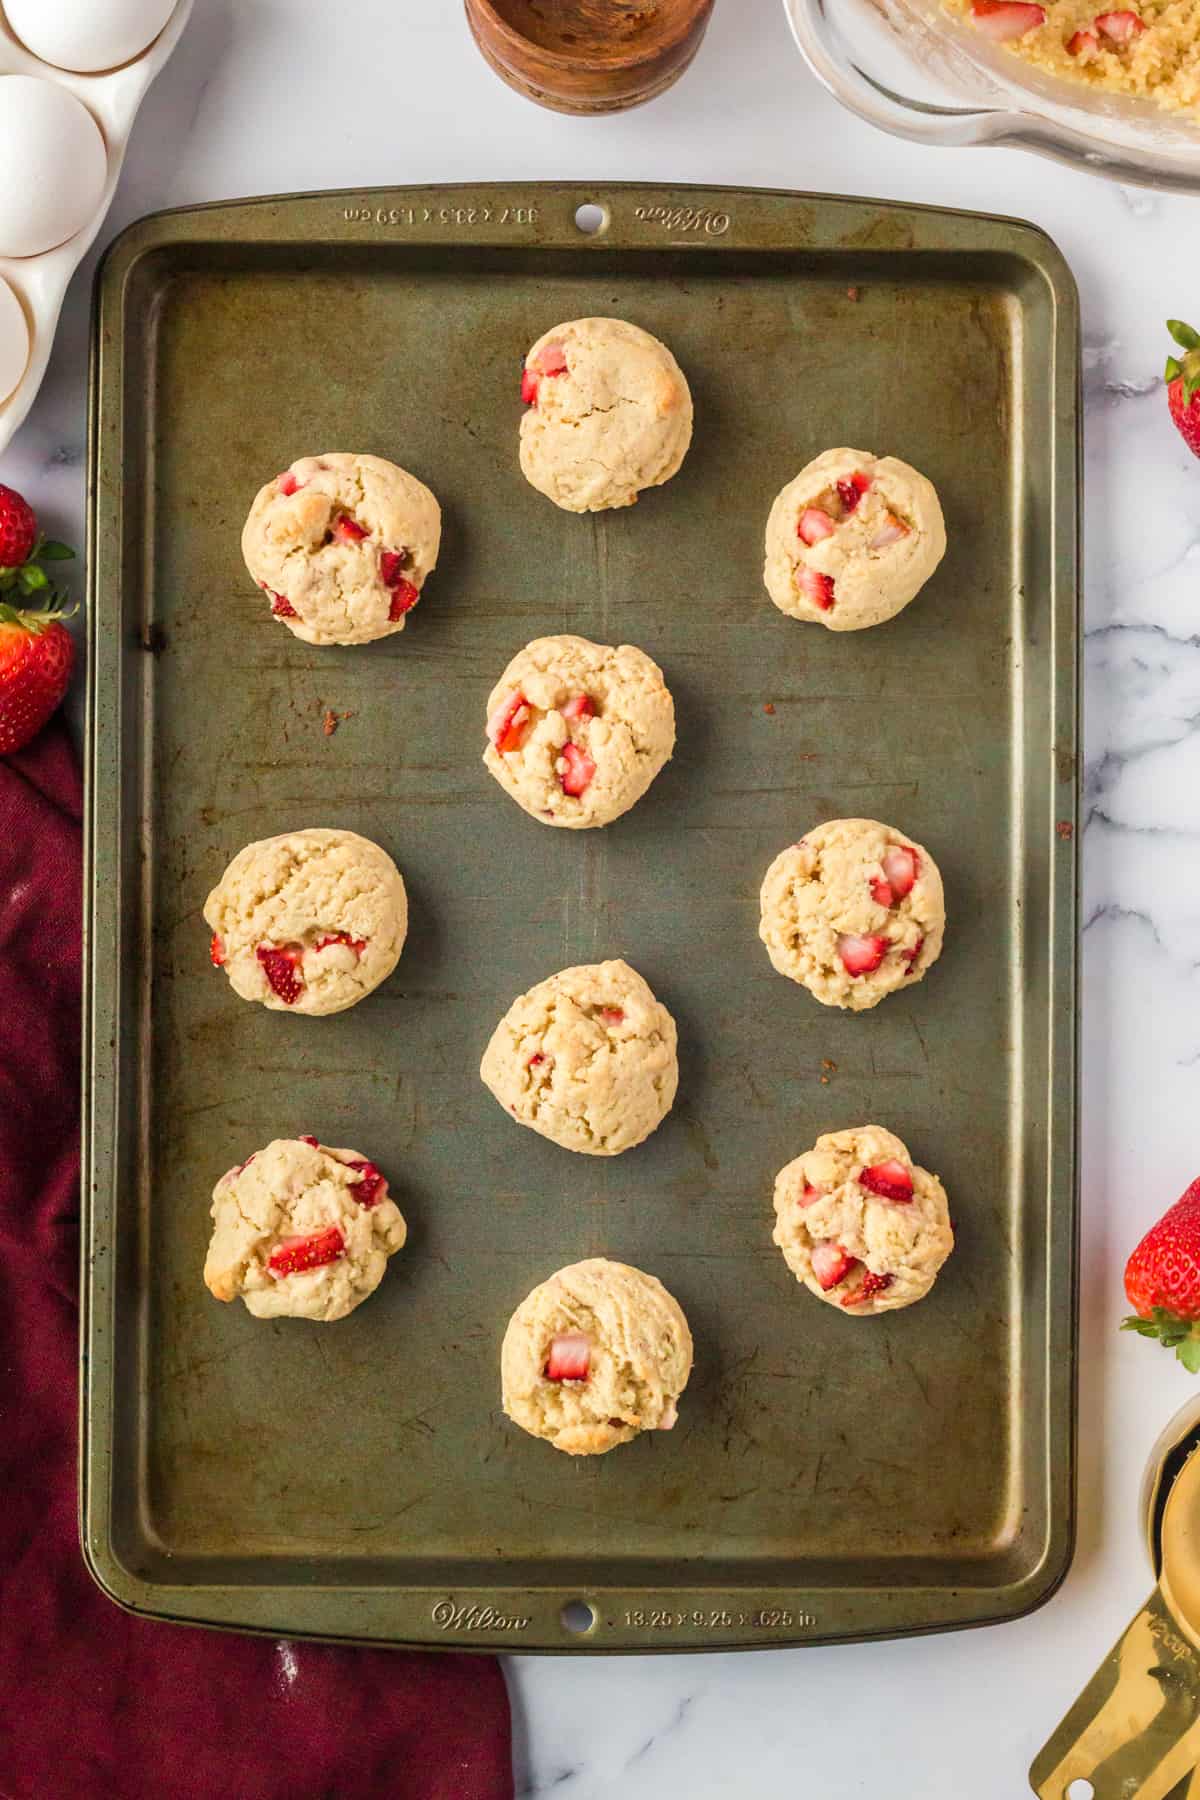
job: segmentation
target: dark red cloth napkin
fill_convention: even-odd
[[[0,1795],[5,1800],[512,1800],[510,1718],[503,1678],[496,1660],[274,1642],[165,1625],[128,1616],[103,1596],[86,1571],[77,1540],[76,1493],[79,1051],[81,972],[81,796],[78,766],[65,729],[56,722],[24,752],[0,762]]]

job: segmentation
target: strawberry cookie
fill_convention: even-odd
[[[271,611],[299,638],[316,645],[358,645],[401,631],[426,579],[437,563],[442,515],[435,496],[419,479],[384,459],[369,455],[329,453],[300,459],[268,483],[256,495],[242,534],[242,551],[249,574],[269,598]]]
[[[579,513],[633,505],[642,489],[664,483],[679,470],[692,438],[693,410],[689,387],[669,348],[638,326],[612,318],[584,318],[556,326],[533,345],[524,364],[520,394],[527,408],[520,427],[520,465],[528,481],[563,509]]]
[[[214,1224],[203,1276],[214,1297],[227,1303],[240,1295],[249,1311],[259,1318],[291,1316],[329,1322],[346,1316],[375,1290],[385,1273],[389,1256],[404,1245],[407,1227],[377,1166],[354,1150],[327,1148],[310,1136],[274,1141],[225,1174],[214,1189],[211,1211]]]
[[[563,969],[515,1000],[493,1034],[481,1063],[480,1078],[515,1119],[565,1148],[589,1155],[613,1156],[639,1144],[657,1128],[673,1104],[678,1082],[677,1034],[674,1020],[639,974],[622,960]]]
[[[899,1309],[925,1297],[954,1246],[945,1190],[937,1176],[913,1164],[903,1141],[879,1126],[869,1125],[820,1136],[814,1148],[783,1167],[773,1190],[776,1221],[773,1237],[795,1277],[821,1298],[857,1317]]]
[[[945,923],[943,886],[938,869],[928,851],[885,824],[865,819],[837,819],[815,827],[802,839],[779,853],[768,870],[762,886],[760,936],[776,971],[803,985],[823,1004],[854,1010],[870,1009],[890,993],[919,981],[941,954]]]
[[[946,550],[944,519],[935,489],[926,477],[899,459],[848,449],[832,449],[815,458],[777,495],[766,525],[764,581],[774,605],[791,617],[820,623],[833,630],[858,630],[887,621],[908,605],[938,566]]]
[[[402,877],[389,856],[376,844],[350,831],[314,828],[285,834],[248,845],[237,854],[206,901],[203,916],[212,930],[211,963],[224,968],[236,994],[274,1009],[314,1015],[334,1014],[356,1004],[390,975],[400,957],[407,930],[407,896]]]
[[[487,745],[483,760],[496,779],[527,813],[544,823],[578,829],[607,825],[634,806],[672,755],[675,741],[674,705],[660,668],[638,647],[599,645],[580,637],[565,635],[534,640],[513,658],[487,700]]]
[[[527,1295],[510,1320],[501,1351],[502,1401],[505,1414],[528,1433],[571,1455],[601,1454],[647,1430],[669,1430],[676,1422],[678,1400],[688,1382],[693,1360],[692,1337],[681,1307],[656,1278],[630,1266],[597,1257],[562,1269]]]

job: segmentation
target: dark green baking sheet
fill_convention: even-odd
[[[1074,282],[1054,245],[1028,224],[906,206],[771,191],[482,185],[260,200],[151,217],[121,236],[98,278],[92,416],[82,1535],[89,1566],[113,1597],[133,1609],[196,1623],[450,1647],[607,1650],[765,1645],[907,1632],[1012,1617],[1048,1597],[1071,1557],[1074,1459],[1075,774],[1077,661],[1078,321]],[[327,1021],[283,1016],[240,1002],[209,964],[201,902],[233,853],[249,840],[311,824],[358,829],[393,853],[410,887],[412,930],[399,970],[368,1002]],[[256,486],[296,455],[359,448],[394,458],[433,486],[445,509],[442,559],[406,632],[367,649],[311,649],[280,628],[242,569],[239,530]],[[697,1356],[677,1428],[596,1459],[567,1459],[504,1421],[498,1405],[498,1348],[509,1313],[558,1265],[600,1252],[653,1270],[685,1306]],[[550,831],[510,804],[481,766],[484,696],[511,654],[532,636],[561,630],[642,645],[663,665],[678,706],[678,754],[634,812],[603,832]],[[213,1181],[273,1135],[307,1132],[360,1148],[388,1171],[412,1232],[374,1299],[336,1326],[257,1321],[211,1299],[200,1281]],[[482,1045],[513,996],[560,966],[623,954],[679,1020],[682,1080],[674,1113],[645,1146],[612,1161],[573,1156],[512,1124],[476,1077]],[[931,847],[944,872],[950,920],[944,956],[925,982],[862,1016],[829,1011],[772,972],[757,938],[759,880],[774,853],[815,821],[840,814],[882,817]],[[631,509],[585,518],[559,512],[520,478],[515,455],[523,349],[555,320],[608,312],[636,320],[672,345],[695,393],[696,439],[679,476]],[[840,636],[783,618],[761,589],[762,531],[772,496],[814,453],[837,443],[901,455],[931,475],[944,501],[951,548],[920,600],[884,628]],[[959,1244],[930,1299],[907,1311],[855,1322],[800,1289],[771,1241],[774,1172],[824,1131],[870,1120],[892,1127],[947,1183]],[[578,1599],[596,1616],[580,1635],[560,1615]],[[600,233],[576,227],[582,201],[604,208]]]

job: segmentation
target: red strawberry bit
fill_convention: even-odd
[[[527,1067],[531,1068],[542,1065],[546,1060],[545,1055],[540,1052],[535,1052],[527,1061]]]
[[[308,1236],[300,1236],[282,1240],[268,1258],[268,1269],[277,1278],[283,1278],[292,1274],[307,1271],[338,1260],[345,1253],[345,1241],[339,1227],[333,1226],[324,1231]]]
[[[1083,55],[1090,56],[1099,50],[1099,34],[1091,29],[1079,29],[1074,32],[1065,46],[1069,54],[1077,57]]]
[[[553,1381],[583,1381],[588,1378],[590,1362],[590,1341],[584,1333],[576,1332],[557,1335],[551,1342],[545,1373],[547,1379]]]
[[[972,11],[976,25],[986,35],[996,41],[1004,41],[1020,37],[1045,23],[1046,13],[1044,7],[1025,0],[973,0]]]
[[[570,697],[560,710],[563,718],[573,722],[589,719],[597,714],[595,704],[587,694],[578,694]]]
[[[298,617],[296,610],[284,595],[268,589],[271,600],[271,610],[273,615],[279,617]]]
[[[258,1153],[254,1152],[241,1164],[230,1170],[225,1178],[227,1182],[234,1179],[244,1171],[255,1159]]]
[[[836,527],[835,521],[819,508],[809,507],[804,510],[800,516],[797,527],[797,534],[805,544],[812,545],[834,534]]]
[[[333,527],[334,536],[344,542],[352,543],[361,541],[369,535],[368,530],[349,514],[340,514]]]
[[[891,885],[881,875],[871,878],[870,889],[872,896],[876,903],[887,909],[893,906],[895,897]]]
[[[913,1184],[910,1170],[896,1158],[887,1160],[864,1168],[858,1178],[859,1185],[873,1194],[898,1204],[911,1203],[913,1196]]]
[[[559,777],[564,794],[575,797],[582,796],[596,774],[596,764],[577,744],[569,742],[563,746],[561,754],[566,766]]]
[[[497,750],[503,754],[517,750],[522,746],[533,716],[532,707],[518,690],[500,702],[487,721],[487,735]]]
[[[805,565],[797,569],[796,576],[797,585],[810,601],[822,610],[831,610],[835,602],[834,580],[830,575],[822,573]]]
[[[909,535],[910,527],[889,511],[883,524],[870,540],[868,549],[877,550],[885,548]]]
[[[306,984],[298,967],[304,952],[299,946],[280,947],[263,943],[257,946],[256,955],[271,989],[287,1005],[293,1005],[301,998]]]
[[[297,491],[301,485],[291,471],[287,470],[279,474],[276,479],[276,483],[279,494],[285,497],[290,497]]]
[[[380,1170],[371,1162],[365,1159],[360,1159],[346,1164],[345,1166],[360,1173],[359,1181],[354,1185],[354,1198],[366,1210],[373,1209],[386,1194],[386,1179]]]
[[[806,1179],[803,1194],[799,1203],[802,1207],[806,1207],[814,1203],[821,1195],[821,1190],[811,1184]]]
[[[326,935],[315,942],[312,947],[314,953],[319,952],[332,945],[343,944],[354,950],[356,956],[361,957],[365,949],[368,940],[357,939],[353,938],[346,932],[339,932],[335,934]]]
[[[822,1289],[827,1291],[838,1285],[858,1264],[858,1260],[850,1255],[843,1247],[832,1240],[818,1241],[812,1246],[811,1257],[813,1273]]]
[[[858,977],[872,973],[879,968],[888,948],[889,940],[884,936],[844,934],[838,938],[838,952],[844,967],[851,976]]]
[[[915,946],[902,952],[903,959],[909,966],[910,975],[920,955],[925,943],[925,937],[921,936]]]
[[[567,372],[568,364],[564,348],[560,343],[552,342],[542,347],[531,360],[531,366],[539,376],[557,376]]]
[[[894,1273],[878,1274],[867,1270],[861,1283],[853,1291],[842,1297],[841,1303],[843,1307],[850,1307],[868,1300],[889,1288],[894,1283]]]
[[[623,1009],[608,1007],[599,1009],[598,1016],[602,1023],[611,1028],[619,1025],[625,1020],[625,1013]]]
[[[419,589],[412,583],[403,579],[392,587],[392,598],[389,610],[389,621],[394,622],[402,617],[415,606],[419,598]]]
[[[308,1134],[304,1134],[297,1140],[314,1148],[319,1148],[319,1140],[314,1136]]]
[[[858,505],[864,493],[868,491],[872,484],[872,478],[860,472],[856,472],[851,478],[838,480],[836,484],[838,495],[844,510],[847,514],[852,513]]]
[[[211,937],[210,950],[210,959],[214,967],[222,967],[226,959],[223,942],[219,935],[215,933]]]
[[[910,847],[896,846],[888,849],[882,860],[883,873],[896,900],[900,900],[910,892],[917,878],[919,863],[917,855]]]
[[[1131,10],[1119,10],[1096,15],[1095,25],[1099,32],[1111,41],[1122,45],[1128,43],[1146,29],[1146,24],[1137,13]]]
[[[405,550],[386,550],[381,553],[380,562],[380,574],[384,585],[390,588],[397,586],[404,578],[404,569],[409,556]]]
[[[528,406],[536,406],[538,399],[539,380],[536,374],[528,367],[523,367],[522,372],[520,393],[522,402]]]

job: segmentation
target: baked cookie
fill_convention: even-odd
[[[399,958],[407,932],[407,898],[402,876],[381,847],[351,831],[311,828],[251,843],[236,855],[205,902],[203,916],[212,930],[211,963],[224,968],[236,994],[274,1009],[316,1015],[336,1013],[356,1004],[390,975]]]
[[[929,852],[890,826],[868,819],[838,819],[817,826],[774,858],[762,884],[760,934],[775,970],[806,987],[823,1004],[859,1011],[871,1008],[891,992],[920,980],[941,954],[946,920],[941,876]]]
[[[488,699],[486,767],[526,812],[545,823],[577,829],[606,825],[634,806],[672,754],[675,741],[674,705],[660,668],[638,647],[599,645],[580,637],[565,635],[535,639],[512,660]]]
[[[676,1404],[687,1383],[693,1360],[692,1336],[680,1306],[655,1277],[623,1264],[596,1257],[562,1269],[527,1295],[510,1320],[501,1351],[502,1401],[505,1414],[523,1429],[571,1455],[601,1454],[647,1430],[668,1430],[676,1423]]]
[[[400,631],[438,557],[441,525],[440,507],[432,492],[412,474],[377,456],[328,452],[298,460],[258,491],[243,530],[242,551],[249,574],[270,598],[272,612],[300,639],[316,645],[359,645]]]
[[[567,1149],[590,1155],[614,1156],[639,1144],[656,1129],[672,1106],[678,1083],[676,1023],[641,976],[623,960],[563,969],[516,999],[495,1030],[483,1057],[480,1072],[484,1084],[514,1118]]]
[[[520,464],[527,481],[565,510],[580,513],[632,505],[642,489],[664,483],[679,470],[692,438],[693,410],[688,384],[668,347],[639,327],[618,318],[585,318],[558,325],[533,344],[524,365],[520,395],[528,407],[520,427]]]
[[[776,1222],[773,1236],[794,1276],[822,1299],[857,1316],[897,1310],[925,1297],[955,1244],[944,1189],[937,1176],[913,1164],[903,1141],[879,1126],[869,1125],[821,1136],[813,1148],[784,1167],[775,1180],[774,1199]]]
[[[214,1226],[204,1266],[204,1282],[217,1299],[228,1302],[240,1295],[249,1311],[259,1318],[292,1316],[329,1322],[346,1316],[377,1288],[386,1269],[388,1259],[406,1240],[406,1223],[389,1195],[387,1181],[374,1164],[354,1150],[324,1147],[313,1137],[275,1140],[226,1173],[215,1186],[211,1210]]]
[[[774,605],[791,617],[821,623],[832,630],[856,630],[883,623],[906,607],[937,568],[946,550],[945,526],[937,493],[929,480],[902,460],[849,449],[832,449],[815,458],[779,493],[771,509],[766,529],[764,581]]]

